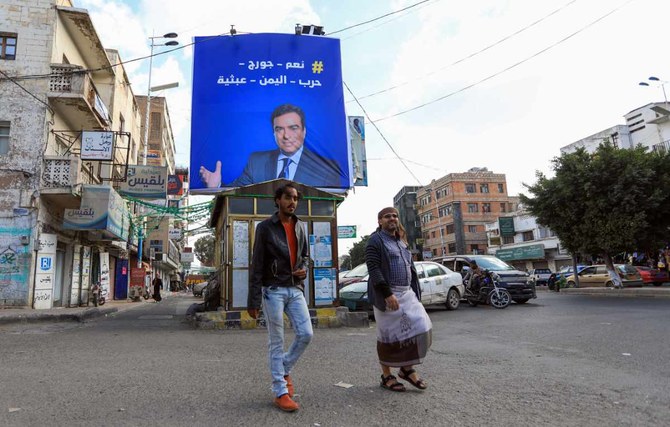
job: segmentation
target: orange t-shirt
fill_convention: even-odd
[[[297,252],[297,237],[295,231],[295,226],[292,219],[288,224],[286,223],[282,223],[287,237],[287,241],[289,249],[291,265],[292,272],[294,269],[296,264]]]

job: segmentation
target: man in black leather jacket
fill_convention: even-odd
[[[258,318],[261,302],[269,334],[269,354],[270,368],[273,381],[272,389],[276,396],[274,402],[282,411],[292,412],[300,408],[293,399],[294,387],[290,372],[310,342],[313,334],[309,311],[304,295],[304,282],[307,272],[308,252],[304,225],[294,213],[301,195],[291,182],[276,188],[274,200],[278,210],[273,216],[261,222],[256,229],[251,268],[247,311],[252,318]],[[295,339],[288,350],[284,353],[284,312],[288,316],[295,333]]]

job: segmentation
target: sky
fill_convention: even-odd
[[[149,36],[177,32],[180,46],[191,44],[193,37],[227,34],[232,24],[239,33],[293,33],[296,23],[322,25],[327,35],[341,39],[343,79],[354,96],[344,89],[347,115],[366,115],[366,142],[369,186],[352,189],[338,210],[338,225],[357,225],[358,239],[339,239],[340,256],[358,240],[377,228],[376,212],[393,204],[393,198],[404,185],[427,185],[446,174],[464,172],[473,167],[485,167],[494,172],[506,174],[509,195],[517,195],[536,180],[536,171],[551,175],[551,160],[560,154],[559,148],[625,121],[622,115],[647,103],[664,101],[662,86],[638,86],[650,76],[670,80],[670,45],[666,29],[670,14],[670,0],[481,0],[474,2],[431,0],[367,24],[357,25],[421,2],[417,0],[310,0],[191,0],[74,0],[75,6],[88,10],[105,48],[119,49],[123,61],[150,55]],[[189,158],[193,49],[189,46],[153,58],[152,86],[178,81],[180,87],[152,94],[167,97],[177,149],[176,164],[188,167]],[[126,64],[134,94],[145,95],[147,90],[149,59]],[[169,49],[155,46],[154,53]],[[208,200],[201,195],[192,202]]]

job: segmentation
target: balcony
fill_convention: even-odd
[[[83,184],[98,184],[99,182],[94,173],[90,164],[82,164],[80,157],[70,156],[45,156],[43,160],[43,167],[42,182],[40,192],[44,201],[58,207],[62,208],[75,209],[80,207],[81,193],[81,188]]]
[[[108,128],[111,123],[107,107],[100,97],[93,81],[88,73],[75,73],[83,67],[67,64],[52,64],[48,96],[49,102],[53,109],[60,115],[75,129],[95,130]]]

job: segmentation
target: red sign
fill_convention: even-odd
[[[130,282],[130,286],[137,286],[144,287],[145,274],[145,269],[143,268],[131,267]]]
[[[168,195],[175,195],[179,196],[183,195],[183,189],[184,175],[168,175],[167,191]]]

